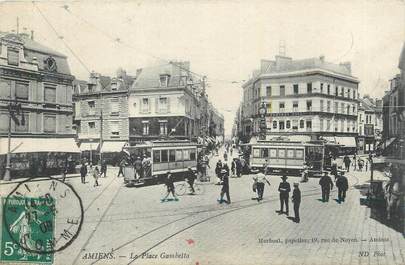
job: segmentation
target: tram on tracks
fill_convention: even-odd
[[[282,140],[259,140],[257,143],[247,144],[249,151],[249,166],[252,171],[263,171],[269,174],[281,174],[298,175],[302,173],[302,171],[307,170],[309,175],[320,175],[325,169],[329,169],[331,164],[331,158],[336,155],[340,145],[332,144],[328,144],[322,141],[312,141],[306,142]]]
[[[155,184],[163,182],[168,171],[171,172],[175,179],[183,179],[185,174],[190,167],[194,172],[197,168],[197,164],[198,144],[183,140],[160,140],[158,141],[154,141],[141,143],[134,146],[128,146],[123,148],[123,151],[129,155],[131,161],[130,165],[125,167],[124,172],[124,181],[129,185],[134,185]],[[133,165],[133,161],[139,158],[143,159],[142,168],[142,174],[135,174],[137,173]]]

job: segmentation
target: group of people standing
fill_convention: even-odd
[[[334,184],[331,178],[327,172],[324,172],[323,176],[321,177],[319,181],[319,185],[321,186],[322,198],[322,202],[327,202],[329,201],[330,193],[334,186]],[[344,202],[346,197],[346,193],[348,189],[348,181],[346,177],[344,175],[342,171],[339,172],[335,180],[335,184],[338,190],[338,197],[337,202],[340,203]]]
[[[104,179],[107,175],[107,165],[105,160],[103,160],[100,166],[100,170],[98,166],[99,165],[92,166],[94,165],[90,162],[91,163],[82,162],[80,169],[81,183],[84,184],[86,183],[86,177],[89,175],[93,177],[94,179],[94,187],[99,186],[98,180],[100,177],[104,177]]]
[[[368,171],[369,167],[371,170],[371,166],[373,162],[373,157],[372,153],[369,153],[369,155],[367,159],[363,159],[362,157],[358,156],[355,153],[352,158],[352,159],[347,155],[344,156],[343,161],[345,168],[345,169],[348,173],[350,170],[351,165],[353,166],[353,170],[363,171],[364,166],[365,167],[365,171]]]

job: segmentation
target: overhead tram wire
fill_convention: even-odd
[[[61,40],[66,47],[71,53],[85,69],[88,73],[92,73],[91,72],[87,66],[83,61],[74,51],[67,43],[64,39],[63,36],[59,35],[59,34],[55,28],[45,15],[41,10],[34,0],[32,3],[37,10],[41,16],[51,28],[54,32],[56,34],[57,38]]]
[[[205,78],[207,75],[197,73],[185,68],[176,62],[155,55],[151,53],[140,48],[134,46],[122,40],[122,38],[113,36],[87,20],[78,15],[71,10],[67,4],[61,7],[71,15],[82,22],[86,24],[112,41],[112,42],[117,43],[134,50],[142,53],[153,58],[161,61],[166,62],[175,66],[182,70],[187,72],[200,78]],[[210,80],[222,82],[227,83],[237,84],[244,83],[244,80],[237,81],[233,80],[226,80],[214,78],[210,78]]]

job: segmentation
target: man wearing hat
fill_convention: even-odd
[[[290,184],[286,181],[288,176],[284,175],[280,178],[282,178],[282,182],[279,185],[278,192],[279,190],[280,198],[280,209],[279,214],[280,214],[284,213],[283,208],[284,210],[284,203],[286,207],[286,213],[288,217],[289,213],[289,206],[288,202],[289,196],[289,192],[291,191]]]
[[[345,201],[346,196],[346,192],[348,189],[348,181],[346,177],[345,177],[343,173],[340,173],[336,181],[336,186],[338,190],[338,202],[340,203]]]
[[[320,187],[321,185],[322,197],[322,201],[324,202],[328,202],[329,200],[330,191],[333,189],[333,183],[331,178],[326,171],[325,173],[324,171],[324,175],[320,178],[319,183]]]
[[[294,183],[293,186],[294,186],[292,200],[294,208],[294,214],[295,216],[294,221],[298,223],[300,222],[299,211],[299,209],[301,201],[301,192],[299,188],[299,184],[298,183]]]
[[[161,199],[161,202],[165,202],[168,197],[170,194],[171,193],[175,201],[178,201],[178,199],[175,193],[174,179],[170,171],[168,171],[167,174],[165,181],[165,184],[167,188],[167,193],[165,197]]]
[[[134,163],[134,167],[136,174],[136,178],[139,179],[143,177],[142,166],[142,160],[139,155],[138,157],[137,155],[137,157]]]
[[[221,171],[222,177],[222,182],[221,180],[222,187],[220,195],[219,203],[220,203],[224,202],[223,197],[226,193],[227,200],[225,202],[228,204],[232,203],[231,202],[229,192],[229,173],[226,169],[222,169]]]

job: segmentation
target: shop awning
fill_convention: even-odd
[[[333,142],[337,144],[342,145],[345,147],[357,147],[355,137],[345,136],[325,136],[322,138],[331,142]]]
[[[84,142],[86,143],[81,143],[80,147],[80,151],[90,151],[90,150],[94,151],[98,150],[99,144],[98,142],[94,142],[90,143],[88,142]]]
[[[24,153],[47,152],[53,152],[76,153],[81,153],[76,143],[73,138],[11,138],[11,153]],[[7,154],[8,148],[8,138],[0,138],[0,154]]]
[[[385,142],[385,148],[386,148],[392,144],[396,139],[395,137],[393,138],[387,139]]]
[[[101,151],[106,153],[111,152],[121,152],[123,147],[126,143],[127,142],[121,141],[106,141],[102,143],[102,146]]]

